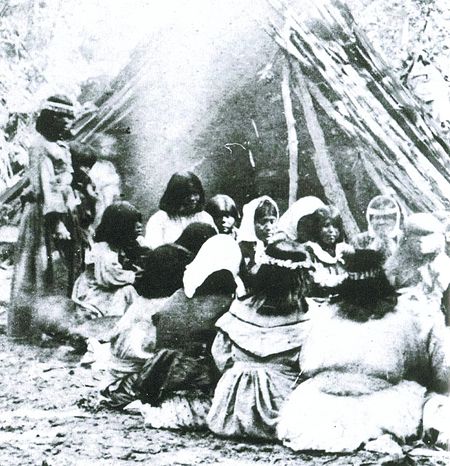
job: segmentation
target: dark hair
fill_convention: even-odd
[[[108,206],[104,212],[100,223],[96,230],[94,239],[95,243],[104,241],[113,246],[121,248],[126,247],[135,240],[135,224],[142,221],[142,215],[133,205],[126,201],[118,201]]]
[[[66,96],[58,94],[51,96],[46,100],[43,108],[37,118],[35,127],[38,132],[51,142],[68,138],[69,134],[66,135],[62,133],[64,127],[63,123],[63,119],[68,118],[74,119],[74,110],[72,101]]]
[[[217,232],[214,227],[209,224],[204,223],[200,222],[194,222],[186,227],[183,231],[179,238],[175,242],[175,243],[185,248],[191,252],[195,256],[198,252],[203,244],[211,237],[217,234]]]
[[[238,223],[240,219],[240,215],[235,202],[230,196],[222,194],[217,194],[210,199],[206,204],[204,210],[211,215],[213,219],[226,215],[233,217]]]
[[[175,244],[167,244],[158,247],[149,253],[146,259],[142,276],[135,285],[138,293],[147,298],[157,298],[170,296],[177,290],[183,287],[183,277],[186,265],[193,259],[192,253],[181,247]]]
[[[228,270],[221,269],[221,270],[213,272],[212,274],[208,276],[204,282],[199,286],[195,292],[194,296],[208,295],[211,294],[232,295],[236,289],[236,283],[232,273]]]
[[[327,220],[330,220],[333,225],[339,230],[340,234],[337,240],[337,242],[343,241],[344,237],[342,219],[340,213],[335,207],[330,206],[326,206],[318,209],[314,212],[312,214],[306,215],[299,220],[297,226],[297,230],[298,240],[302,243],[309,241],[318,242],[320,237],[320,230],[325,224]]]
[[[266,199],[255,209],[254,217],[254,221],[255,223],[260,220],[267,216],[273,216],[278,217],[278,212],[276,207],[273,203]]]
[[[252,289],[253,299],[253,303],[262,302],[262,306],[257,311],[261,313],[276,315],[288,314],[297,310],[307,310],[307,305],[304,298],[306,282],[303,278],[303,273],[302,269],[292,269],[275,264],[262,264],[255,276],[254,283]],[[283,261],[288,260],[295,262],[302,262],[306,260],[307,254],[303,247],[297,242],[290,240],[279,240],[267,246],[266,251],[267,256]]]
[[[340,309],[340,313],[346,318],[360,322],[364,322],[371,318],[381,318],[387,313],[393,310],[396,302],[396,295],[395,290],[386,277],[383,268],[384,256],[380,251],[368,250],[357,250],[351,253],[344,254],[345,268],[349,275],[346,280],[335,288],[338,298],[341,303]]]
[[[80,141],[72,141],[69,145],[71,155],[72,165],[75,171],[82,166],[86,167],[91,168],[97,160],[97,157],[94,149],[91,145],[79,142]]]
[[[159,204],[159,208],[167,213],[171,217],[178,215],[180,208],[189,196],[194,193],[199,194],[200,200],[196,209],[196,212],[200,212],[203,208],[205,201],[205,193],[200,179],[193,173],[188,171],[189,172],[180,172],[174,173],[170,179]]]
[[[47,109],[43,109],[37,118],[35,126],[36,130],[43,136],[48,140],[52,142],[62,139],[61,132],[61,123],[63,118],[73,118],[73,115],[69,114],[70,113],[65,114],[60,112],[55,112],[51,110]]]

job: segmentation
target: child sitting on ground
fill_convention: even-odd
[[[86,269],[78,278],[75,283],[71,299],[76,303],[79,313],[88,318],[94,318],[102,316],[122,316],[138,295],[133,286],[138,268],[136,264],[139,247],[136,241],[137,237],[142,234],[142,220],[140,212],[128,202],[120,201],[107,207],[96,230],[93,247],[86,259]]]

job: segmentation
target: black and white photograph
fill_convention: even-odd
[[[122,466],[139,464],[157,466],[308,466],[449,466],[450,460],[450,1],[440,0],[0,0],[0,371],[0,466]]]

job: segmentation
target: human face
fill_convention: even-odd
[[[214,221],[219,232],[219,233],[224,234],[230,234],[236,222],[235,218],[232,216],[228,214],[225,213],[220,216],[215,218]]]
[[[382,237],[388,236],[393,232],[396,225],[396,218],[392,216],[381,215],[377,215],[370,218],[370,223],[375,235]]]
[[[340,235],[339,229],[332,223],[331,219],[327,219],[324,223],[320,229],[319,233],[319,237],[320,243],[328,247],[336,246],[335,245]]]
[[[138,220],[135,224],[134,228],[134,232],[135,238],[136,238],[143,235],[143,224],[139,221]]]
[[[200,194],[195,192],[193,192],[188,195],[185,199],[180,207],[179,212],[180,214],[185,215],[189,215],[195,213],[198,207],[200,200]]]
[[[62,115],[57,117],[56,122],[56,126],[58,135],[58,139],[63,139],[61,140],[69,139],[71,135],[70,131],[72,127],[74,119],[71,116],[67,115]]]
[[[274,232],[274,228],[277,221],[277,217],[272,215],[267,215],[257,220],[256,219],[254,224],[255,228],[255,233],[257,238],[267,244],[268,239],[271,237]]]

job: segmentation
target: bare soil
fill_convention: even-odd
[[[261,464],[286,465],[366,465],[370,464],[403,465],[421,464],[426,465],[449,464],[445,453],[429,451],[430,457],[422,456],[395,458],[362,452],[352,455],[316,455],[298,454],[280,445],[268,443],[251,443],[240,440],[226,440],[217,438],[207,432],[185,432],[145,429],[141,415],[99,409],[96,403],[96,381],[93,376],[94,372],[80,364],[80,356],[73,353],[72,348],[47,342],[33,345],[13,341],[3,334],[0,337],[0,360],[3,377],[0,386],[0,465],[38,465],[42,466],[87,465],[125,465],[138,463],[156,465],[232,465],[243,466]]]

